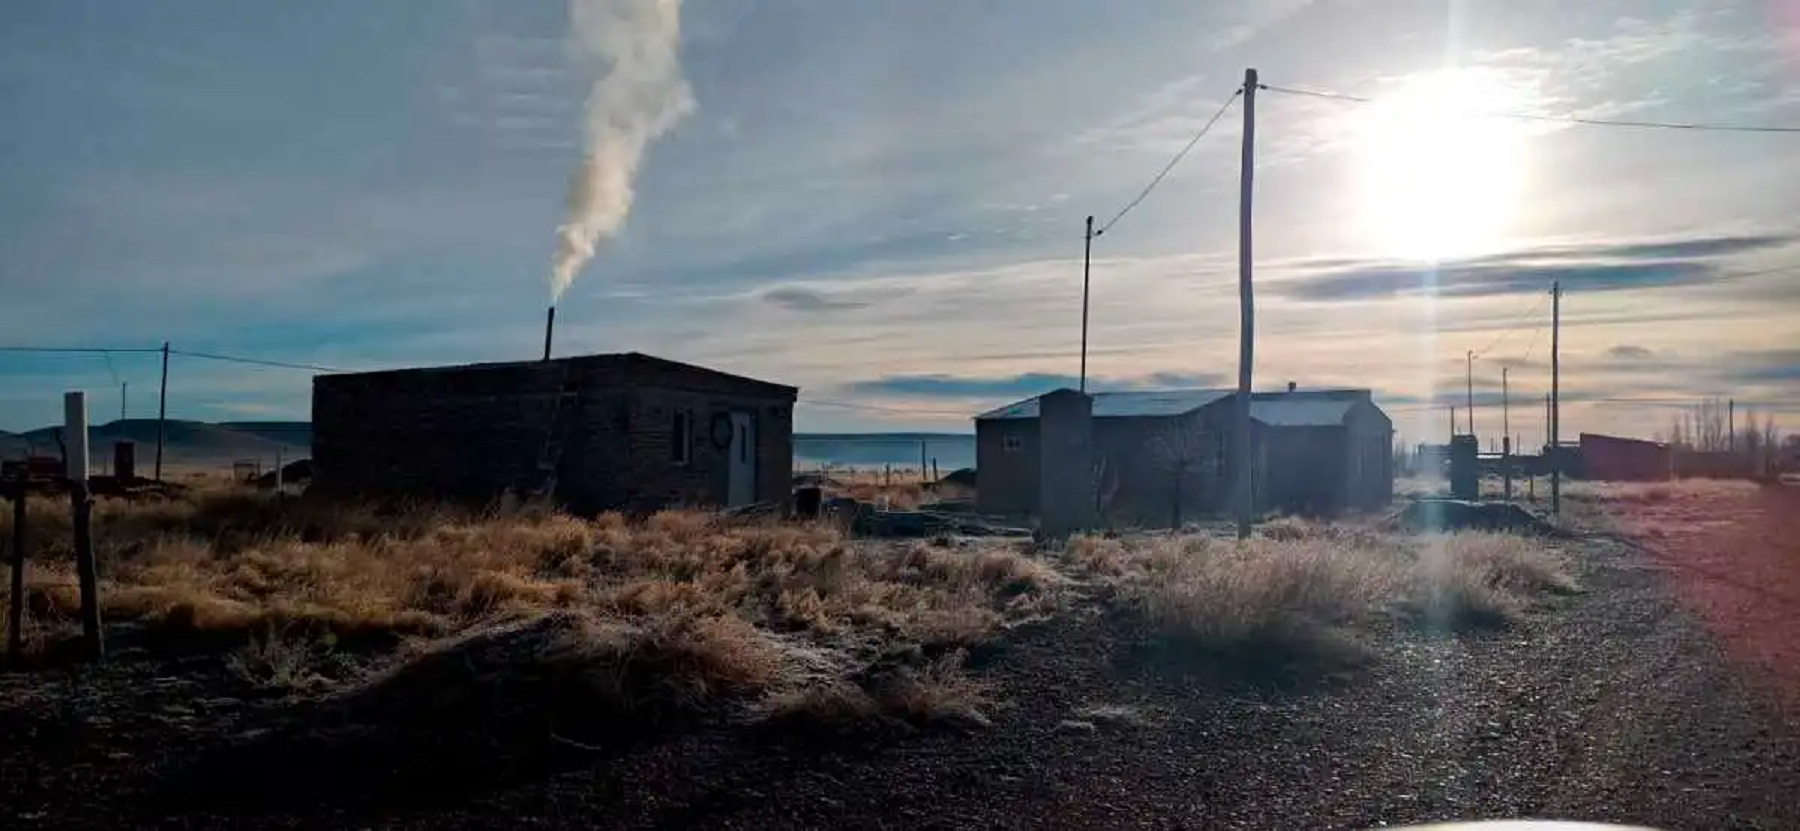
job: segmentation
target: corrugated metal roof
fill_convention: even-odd
[[[1093,417],[1152,417],[1177,415],[1190,412],[1232,394],[1232,389],[1188,389],[1181,390],[1099,392],[1093,394]],[[1031,419],[1039,417],[1038,397],[1032,397],[976,415],[976,420]]]
[[[1330,392],[1299,392],[1252,396],[1250,414],[1253,419],[1269,426],[1333,426],[1342,424],[1351,407],[1364,397],[1364,393],[1351,391],[1334,391]]]

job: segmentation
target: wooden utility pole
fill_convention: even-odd
[[[1084,251],[1081,330],[1079,391],[1085,393],[1085,385],[1087,370],[1087,354],[1089,318],[1090,272],[1092,242],[1095,236],[1094,227],[1094,217],[1090,214],[1086,219],[1086,227],[1084,237]]]
[[[1510,503],[1512,496],[1512,440],[1510,432],[1509,407],[1509,367],[1502,366],[1502,413],[1503,419],[1502,442],[1502,466],[1504,498]]]
[[[91,532],[91,516],[92,502],[89,490],[89,448],[88,417],[85,395],[82,391],[65,392],[65,411],[66,473],[70,486],[73,521],[73,537],[78,575],[83,650],[88,658],[97,659],[104,656],[99,607],[97,567]]]
[[[1254,310],[1252,276],[1253,251],[1252,208],[1255,137],[1255,101],[1259,75],[1254,68],[1246,68],[1243,85],[1244,115],[1240,178],[1240,242],[1239,246],[1240,332],[1240,359],[1234,417],[1236,438],[1233,444],[1237,533],[1239,539],[1248,538],[1253,510],[1253,486],[1251,440],[1251,401],[1254,331]]]
[[[154,477],[160,484],[162,480],[166,422],[167,387],[170,347],[166,340],[161,347],[161,373]]]
[[[121,384],[120,420],[123,421],[127,418],[128,406],[128,392],[129,382],[124,380]]]
[[[24,576],[26,565],[27,524],[26,497],[29,472],[27,466],[21,465],[12,495],[13,503],[13,516],[10,588],[8,614],[7,667],[16,667],[23,654]]]
[[[1476,435],[1473,421],[1474,413],[1472,390],[1472,364],[1475,353],[1471,350],[1466,352],[1466,405],[1467,409],[1466,418],[1469,435]]]
[[[1561,453],[1559,448],[1560,428],[1560,281],[1555,281],[1552,290],[1552,379],[1550,399],[1550,443],[1552,452],[1551,481],[1551,503],[1553,515],[1560,516]]]

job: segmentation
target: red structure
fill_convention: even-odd
[[[1585,479],[1619,481],[1661,481],[1671,479],[1672,457],[1669,445],[1658,442],[1588,433],[1582,433],[1579,438],[1582,474]]]

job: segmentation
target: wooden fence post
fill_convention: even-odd
[[[73,534],[80,594],[83,649],[89,659],[98,659],[104,656],[104,650],[99,607],[97,567],[91,532],[92,503],[88,477],[89,472],[87,411],[84,392],[74,391],[65,394],[65,430],[67,475],[70,485],[73,520]]]
[[[28,469],[22,464],[19,471],[15,489],[12,494],[13,503],[13,516],[10,589],[8,613],[8,637],[6,650],[6,662],[8,667],[16,667],[23,657],[24,572],[26,567],[27,517],[25,500],[27,491]]]

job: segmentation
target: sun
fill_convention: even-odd
[[[1364,231],[1387,256],[1431,261],[1473,257],[1502,245],[1517,207],[1525,173],[1525,129],[1519,121],[1479,114],[1519,106],[1519,92],[1495,75],[1471,70],[1447,70],[1407,77],[1360,114],[1354,128],[1359,211]]]

